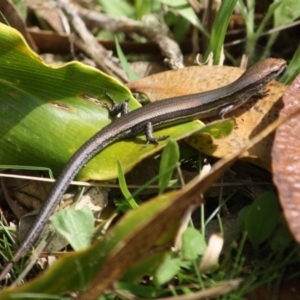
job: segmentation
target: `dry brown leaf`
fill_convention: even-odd
[[[182,69],[163,72],[150,76],[134,82],[128,83],[127,86],[133,92],[138,92],[146,94],[152,102],[159,100],[177,96],[201,92],[224,86],[230,83],[239,77],[244,71],[239,68],[224,66],[195,66],[193,67],[189,67]]]
[[[237,125],[232,134],[225,138],[216,140],[212,140],[211,136],[203,134],[194,134],[186,140],[189,144],[205,154],[217,157],[223,157],[244,146],[247,141],[252,138],[264,129],[269,124],[277,118],[282,105],[281,97],[286,88],[286,86],[275,81],[271,81],[264,90],[268,90],[268,95],[261,99],[252,99],[242,106],[227,115],[228,118],[235,117]],[[237,79],[244,71],[239,68],[224,66],[201,66],[199,67],[191,67],[174,71],[165,72],[150,76],[135,82],[127,84],[131,91],[145,93],[153,101],[159,100],[171,97],[206,91],[221,87],[227,85]],[[270,169],[270,153],[273,140],[272,134],[253,147],[242,156],[244,158],[266,169]]]
[[[299,115],[292,117],[278,128],[276,133],[272,153],[272,159],[273,177],[279,193],[280,202],[283,208],[284,214],[291,231],[298,243],[300,243],[300,171],[300,139],[299,141],[300,130]],[[284,107],[280,113],[280,116],[284,117],[289,115],[300,108],[300,75],[298,75],[289,88],[288,88],[283,97]]]

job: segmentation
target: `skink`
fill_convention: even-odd
[[[9,272],[15,262],[26,253],[40,235],[44,228],[49,218],[58,204],[70,183],[82,167],[97,153],[111,144],[121,139],[137,135],[146,132],[147,143],[157,143],[158,140],[165,139],[165,136],[154,138],[152,134],[152,128],[166,127],[175,124],[198,118],[206,118],[211,116],[218,115],[223,118],[225,114],[243,104],[252,96],[259,94],[260,90],[270,81],[282,72],[286,66],[286,62],[281,59],[268,58],[250,67],[244,74],[231,84],[217,89],[205,92],[171,98],[164,100],[150,103],[140,108],[122,115],[97,133],[78,149],[69,161],[57,179],[46,201],[28,232],[15,253],[12,261],[7,264],[0,275],[0,280],[4,279],[5,275]]]

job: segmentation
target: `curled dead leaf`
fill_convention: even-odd
[[[299,141],[300,130],[299,115],[297,115],[292,117],[278,128],[276,132],[272,154],[272,159],[273,179],[278,189],[279,197],[284,213],[286,219],[290,229],[295,239],[300,243],[300,171],[300,139]],[[298,75],[289,88],[288,88],[283,97],[284,107],[280,113],[280,117],[285,117],[296,111],[300,106],[300,75]]]

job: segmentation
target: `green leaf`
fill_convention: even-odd
[[[170,139],[167,145],[164,149],[162,153],[160,165],[160,174],[163,174],[162,175],[159,179],[159,193],[162,194],[164,190],[168,187],[173,173],[173,171],[178,165],[179,157],[180,157],[178,144],[174,141],[175,140]],[[168,170],[168,172],[165,171]]]
[[[158,285],[162,285],[166,283],[172,279],[179,271],[180,269],[181,259],[177,257],[171,257],[169,256],[156,271],[154,279],[155,281]]]
[[[300,10],[299,1],[295,0],[276,0],[273,2],[277,3],[277,2],[282,4],[278,6],[278,7],[274,12],[274,25],[275,27],[284,26],[282,25],[290,24],[300,17]]]
[[[132,99],[129,90],[110,77],[92,68],[76,62],[70,63],[58,68],[48,66],[32,51],[28,47],[19,33],[10,27],[0,24],[0,84],[1,90],[0,109],[0,116],[2,121],[0,125],[0,160],[6,164],[15,165],[32,165],[50,167],[55,174],[59,173],[62,167],[82,144],[102,127],[110,122],[107,110],[103,109],[99,103],[83,97],[87,94],[107,102],[107,98],[103,94],[109,91],[112,95],[120,100],[126,98]],[[99,173],[99,158],[97,158],[77,177],[81,179],[97,178]],[[137,103],[132,102],[131,107],[138,107]]]
[[[275,252],[283,251],[284,250],[292,244],[293,238],[290,231],[287,226],[286,224],[281,224],[283,225],[278,226],[272,235],[270,241],[270,245],[271,249]]]
[[[91,242],[93,236],[94,224],[94,217],[92,212],[90,208],[85,205],[82,209],[78,210],[71,208],[57,212],[50,218],[56,230],[63,236],[68,240],[74,250],[80,250],[85,248],[89,246]]]
[[[207,247],[206,242],[203,236],[199,231],[194,228],[190,227],[188,227],[183,234],[182,239],[182,255],[185,260],[193,260],[197,258],[200,254],[204,254],[205,251]]]
[[[280,212],[278,202],[276,195],[272,192],[266,192],[258,197],[251,205],[249,209],[248,213],[246,217],[245,229],[248,233],[248,238],[251,242],[254,248],[257,249],[258,246],[269,237],[274,230],[276,226]]]

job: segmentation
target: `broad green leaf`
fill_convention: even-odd
[[[102,102],[111,103],[106,94],[110,94],[117,102],[130,98],[129,109],[139,108],[139,104],[134,100],[129,90],[113,78],[93,68],[77,62],[68,63],[59,68],[47,65],[30,49],[17,31],[0,23],[0,86],[1,90],[0,103],[0,163],[8,165],[20,165],[48,167],[57,175],[76,150],[86,141],[102,128],[112,121],[106,108],[102,107]],[[167,141],[162,141],[157,145],[150,145],[143,148],[145,136],[129,139],[118,142],[104,149],[100,154],[95,156],[78,174],[77,179],[84,180],[103,180],[117,177],[117,161],[120,161],[125,173],[135,166],[139,161],[163,148]],[[196,121],[174,126],[158,131],[155,135],[168,135],[176,139],[182,138],[198,130],[202,127],[200,122]]]
[[[183,234],[182,239],[182,257],[187,260],[193,260],[197,258],[199,254],[204,254],[205,251],[207,247],[205,239],[201,233],[197,230],[195,228],[189,227],[188,227]]]
[[[13,165],[33,165],[50,167],[56,175],[79,146],[101,128],[110,122],[107,111],[101,107],[100,103],[83,97],[86,94],[106,101],[104,95],[107,91],[116,98],[132,98],[129,91],[112,78],[92,68],[76,62],[70,63],[58,68],[46,65],[35,53],[30,50],[18,32],[0,23],[0,78],[1,94],[0,105],[1,109],[0,140],[0,159],[2,163]],[[79,178],[86,179],[98,177],[100,160],[96,159],[90,168],[86,168]],[[137,103],[132,103],[132,107],[138,107]]]

